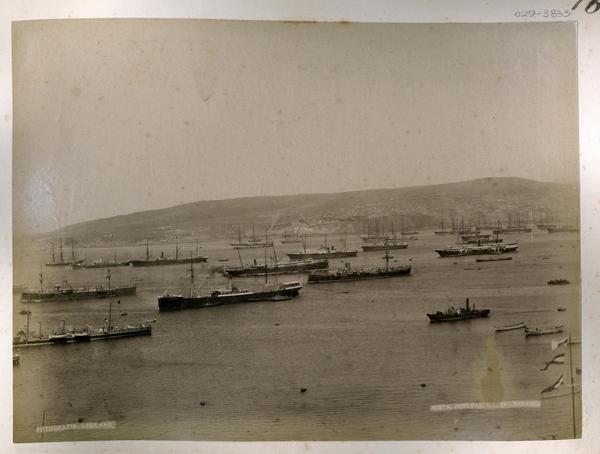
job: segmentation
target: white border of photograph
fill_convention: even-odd
[[[410,453],[453,452],[483,453],[487,452],[540,453],[592,452],[600,443],[599,386],[594,377],[600,376],[600,368],[596,356],[598,337],[596,322],[599,318],[600,270],[600,240],[598,234],[600,227],[600,130],[598,122],[600,118],[600,11],[588,15],[584,9],[590,0],[584,0],[572,11],[575,1],[546,1],[532,0],[493,2],[488,1],[356,0],[352,1],[266,0],[255,2],[240,0],[144,0],[94,1],[72,0],[7,0],[0,4],[0,80],[2,87],[0,98],[0,258],[0,361],[3,365],[0,381],[0,453],[44,452],[78,453],[83,452],[209,452],[213,453],[314,452]],[[12,369],[8,366],[11,354],[12,251],[11,214],[11,139],[12,117],[11,72],[11,22],[20,20],[80,18],[191,18],[310,21],[462,23],[483,22],[578,21],[578,40],[581,210],[582,292],[583,436],[582,440],[518,442],[294,442],[279,443],[155,442],[106,442],[23,444],[12,444]],[[517,17],[516,10],[571,10],[571,15],[565,18],[529,18]]]

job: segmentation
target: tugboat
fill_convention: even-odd
[[[566,285],[570,284],[570,281],[566,279],[554,279],[547,282],[548,285]]]
[[[448,308],[445,312],[438,311],[434,313],[427,313],[430,322],[440,322],[453,321],[466,320],[476,318],[488,317],[490,310],[488,309],[475,309],[475,305],[471,308],[469,305],[469,298],[467,298],[465,307],[456,309],[452,306]]]
[[[313,271],[308,278],[308,283],[322,283],[344,281],[349,281],[373,279],[386,278],[401,276],[409,276],[411,273],[411,265],[406,265],[395,267],[389,267],[389,259],[393,258],[386,250],[386,255],[382,258],[386,260],[386,267],[383,269],[379,268],[367,270],[353,270],[350,263],[346,263],[344,269],[331,272],[324,270]]]

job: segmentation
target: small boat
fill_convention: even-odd
[[[494,329],[496,332],[503,331],[513,330],[517,329],[526,328],[526,323],[524,322],[518,322],[520,323],[516,323],[502,326],[498,327],[495,326]]]
[[[564,327],[563,325],[558,325],[560,326],[555,326],[539,328],[533,328],[531,329],[527,327],[525,327],[525,335],[527,336],[542,335],[548,334],[561,333],[562,332]]]
[[[570,281],[566,279],[554,279],[547,282],[548,285],[566,285],[570,284]]]
[[[230,260],[231,259],[225,258],[219,258],[218,261],[221,262],[226,262]]]
[[[438,311],[434,313],[427,313],[430,322],[438,322],[453,321],[466,320],[474,318],[481,318],[486,317],[490,314],[490,309],[481,309],[477,310],[473,305],[472,309],[469,305],[469,298],[467,298],[465,306],[457,309],[451,306],[444,312]]]
[[[486,257],[482,258],[478,258],[477,257],[476,262],[484,262],[503,261],[512,260],[512,257]]]

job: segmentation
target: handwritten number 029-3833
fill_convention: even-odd
[[[598,0],[590,0],[585,7],[585,12],[589,14],[593,14],[599,11],[600,9],[600,1]],[[571,9],[574,10],[585,0],[577,0],[577,1],[573,6]]]

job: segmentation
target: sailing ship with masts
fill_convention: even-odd
[[[520,213],[518,213],[515,221],[509,212],[508,219],[508,225],[505,227],[501,227],[499,226],[495,229],[493,231],[494,234],[499,233],[509,234],[522,233],[527,233],[531,232],[531,228],[521,224],[521,218]]]
[[[486,239],[478,239],[475,243],[469,242],[452,244],[442,248],[434,249],[440,257],[454,257],[476,255],[492,255],[499,254],[514,253],[518,251],[518,242],[504,243],[499,237],[498,229],[496,229],[495,238],[493,241]]]
[[[360,246],[364,252],[375,251],[382,251],[393,250],[404,249],[408,248],[408,243],[402,242],[397,239],[394,229],[393,222],[391,227],[392,233],[391,239],[386,239],[373,244],[368,244]]]
[[[57,260],[55,256],[54,244],[55,243],[51,242],[51,248],[52,262],[45,263],[45,266],[51,267],[68,266],[76,265],[82,263],[85,259],[75,260],[74,241],[71,237],[71,260],[64,260],[63,245],[62,238],[59,238],[59,252],[60,260]]]
[[[39,326],[38,336],[32,337],[30,330],[30,315],[29,304],[32,300],[28,300],[27,320],[25,331],[21,330],[13,339],[13,347],[24,347],[85,342],[89,341],[111,339],[145,335],[150,335],[152,330],[151,324],[156,320],[148,320],[135,325],[117,326],[113,325],[112,320],[112,297],[118,295],[117,291],[107,294],[109,301],[109,311],[108,316],[103,327],[95,329],[90,329],[87,327],[76,330],[67,331],[65,328],[65,323],[62,319],[61,330],[45,336],[42,332],[41,322],[38,322]],[[109,282],[108,287],[110,289],[110,282],[111,276],[109,268],[106,278]],[[40,272],[40,282],[43,286],[43,276]]]
[[[344,281],[348,281],[365,280],[407,276],[411,275],[411,265],[405,265],[389,267],[389,260],[393,258],[387,251],[383,258],[386,262],[385,268],[357,269],[353,269],[350,263],[345,263],[345,268],[333,271],[319,270],[311,272],[308,278],[308,283],[326,283]]]
[[[284,230],[283,238],[279,241],[283,244],[287,244],[300,243],[302,242],[302,238],[299,234],[299,229],[294,230],[293,228],[289,230],[287,229]]]
[[[196,263],[207,262],[208,257],[200,255],[198,252],[199,247],[196,241],[196,254],[189,259],[180,257],[178,243],[176,237],[175,252],[175,257],[168,257],[164,256],[164,252],[161,252],[160,256],[156,258],[150,258],[149,246],[148,239],[146,242],[146,260],[131,260],[127,261],[127,264],[134,267],[157,266],[169,265],[184,264],[191,262]]]
[[[282,262],[278,260],[277,253],[273,246],[274,259],[271,263],[267,263],[266,258],[264,264],[257,263],[255,258],[252,264],[244,264],[238,249],[238,254],[240,265],[235,265],[225,266],[223,270],[225,274],[232,276],[252,276],[268,274],[272,275],[291,274],[304,273],[319,269],[327,269],[329,265],[328,258],[313,259],[311,258],[296,260],[290,260],[286,262]]]
[[[445,225],[443,216],[441,216],[440,221],[440,229],[434,231],[435,236],[436,235],[442,235],[455,234],[457,233],[455,225],[454,217],[452,214],[452,223],[451,228],[447,228]]]
[[[273,246],[273,242],[268,239],[268,229],[265,230],[265,238],[264,240],[257,238],[254,226],[252,228],[252,238],[244,241],[242,238],[241,227],[238,227],[238,237],[236,242],[229,243],[235,249],[260,248]]]
[[[334,245],[329,246],[327,243],[327,233],[325,236],[325,244],[318,249],[306,249],[306,237],[303,238],[303,250],[286,254],[291,260],[314,259],[325,259],[349,257],[354,257],[358,254],[357,250],[347,248],[346,235],[344,235],[343,245],[341,249],[336,249]]]
[[[102,258],[95,260],[91,262],[88,262],[87,258],[82,261],[84,262],[77,263],[72,265],[72,269],[86,269],[105,268],[109,268],[123,266],[129,266],[131,261],[130,260],[120,261],[117,260],[117,252],[116,247],[114,251],[114,256],[113,260],[105,260]]]
[[[379,241],[384,241],[394,239],[390,235],[386,235],[380,227],[378,221],[375,221],[373,228],[370,222],[367,222],[367,234],[360,235],[361,239],[366,242]]]
[[[21,302],[28,302],[68,301],[75,300],[101,298],[107,298],[113,296],[120,296],[135,295],[136,291],[136,286],[123,286],[111,287],[110,274],[110,268],[107,276],[108,282],[108,286],[99,285],[94,288],[75,288],[68,285],[56,284],[52,290],[44,290],[44,285],[43,274],[40,268],[40,291],[28,290],[21,293]]]

